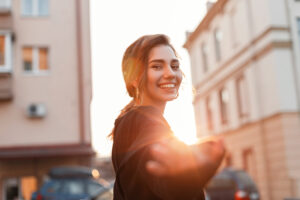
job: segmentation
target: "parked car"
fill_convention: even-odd
[[[33,193],[31,199],[34,200],[82,200],[100,200],[102,196],[112,196],[112,186],[100,179],[98,170],[84,167],[57,167],[50,170],[48,174],[48,180],[44,182],[41,188],[37,191]]]
[[[211,200],[259,200],[260,198],[258,190],[255,183],[247,173],[243,170],[238,170],[230,168],[224,168],[221,172],[214,176],[208,184],[205,189],[206,195],[206,199]]]

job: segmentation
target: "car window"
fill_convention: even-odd
[[[52,180],[48,182],[43,186],[42,191],[47,194],[49,194],[58,193],[62,186],[62,182],[58,180]]]
[[[100,184],[96,182],[92,181],[88,181],[87,186],[87,193],[92,196],[94,196],[102,192],[105,188]]]
[[[64,183],[63,190],[62,188],[62,193],[67,194],[75,195],[80,194],[84,194],[84,186],[83,181],[77,180],[65,180]]]

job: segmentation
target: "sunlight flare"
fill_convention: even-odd
[[[178,139],[188,145],[190,145],[194,144],[198,142],[198,137],[197,139],[196,135],[188,134],[184,132],[176,132],[175,135]]]

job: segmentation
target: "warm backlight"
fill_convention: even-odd
[[[197,136],[190,133],[180,132],[175,132],[175,136],[180,140],[186,144],[189,145],[195,144],[198,140],[198,138],[196,137]]]

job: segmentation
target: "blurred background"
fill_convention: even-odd
[[[177,137],[188,144],[195,142],[198,138],[222,136],[227,149],[227,153],[220,169],[221,174],[215,177],[207,187],[207,198],[213,200],[221,197],[213,196],[230,190],[232,197],[220,199],[236,199],[291,200],[300,198],[300,11],[300,0],[204,0],[170,1],[112,0],[108,1],[90,0],[0,0],[0,188],[0,199],[6,200],[25,199],[23,200],[42,199],[52,195],[53,199],[67,199],[74,194],[73,199],[111,199],[111,187],[114,179],[114,175],[110,161],[111,141],[107,138],[120,111],[130,100],[127,95],[121,72],[121,60],[126,47],[142,35],[160,33],[168,35],[180,56],[181,67],[185,75],[178,99],[168,104],[165,115]],[[85,177],[74,183],[76,176]],[[63,169],[55,169],[59,166],[69,166]],[[55,168],[54,175],[48,171]]]

